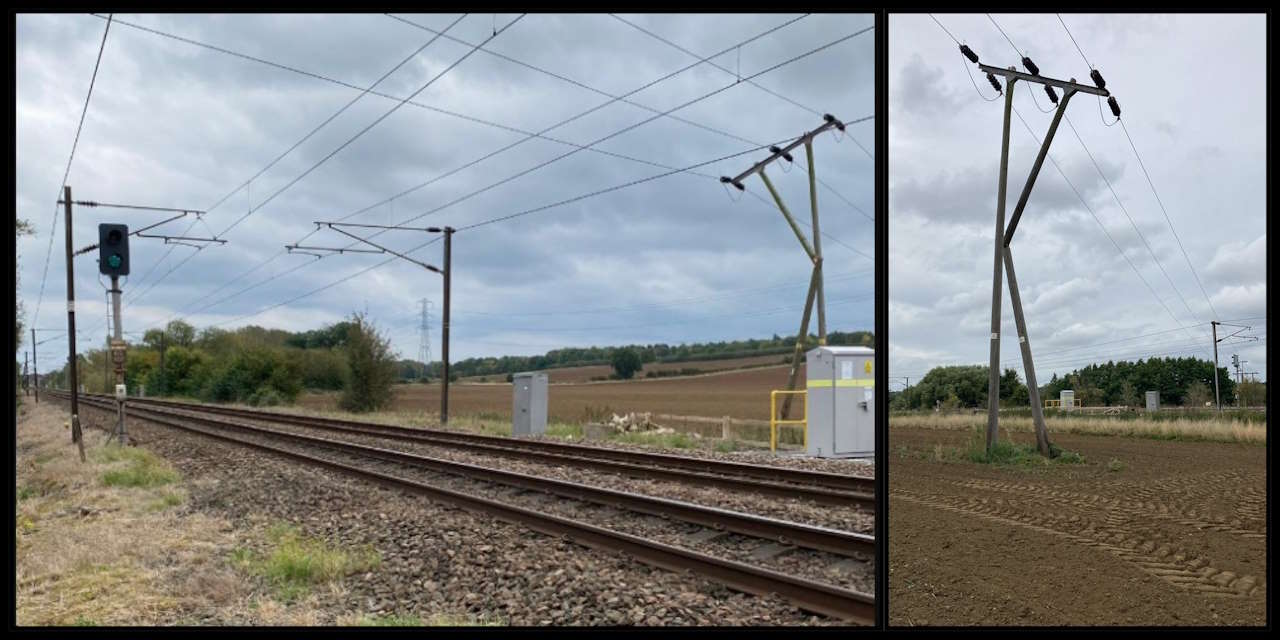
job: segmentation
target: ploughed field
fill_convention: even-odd
[[[789,366],[777,366],[735,370],[685,377],[555,384],[554,370],[548,390],[549,420],[564,422],[580,422],[608,417],[609,413],[641,412],[712,417],[729,416],[736,418],[765,420],[769,419],[769,396],[771,390],[786,388]],[[512,409],[512,386],[508,383],[476,383],[456,382],[450,385],[450,415],[495,414],[509,417]],[[397,384],[391,411],[438,411],[440,404],[440,384]],[[337,405],[337,393],[303,394],[297,404],[310,409],[334,409]],[[798,387],[803,388],[805,378],[802,364],[797,380]],[[792,416],[799,417],[799,405]]]
[[[648,372],[667,372],[671,375],[682,370],[696,369],[698,373],[707,373],[790,363],[791,353],[738,358],[660,363],[656,362],[645,364],[643,370],[636,374],[636,378],[644,378]],[[607,378],[614,373],[612,366],[607,364],[545,369],[551,383],[586,382]],[[505,382],[505,373],[463,377],[462,382]]]
[[[1265,625],[1266,535],[1266,453],[1265,444],[1168,440],[1050,432],[1054,444],[1084,456],[1084,463],[993,466],[946,455],[945,451],[968,448],[969,431],[891,426],[889,433],[889,616],[893,625],[1116,625]],[[1034,443],[1030,433],[1012,433],[1014,442]]]

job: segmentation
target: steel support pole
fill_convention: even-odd
[[[24,351],[24,362],[22,372],[22,380],[24,396],[30,396],[30,384],[31,382],[29,366],[29,359],[30,351]]]
[[[799,332],[796,339],[796,343],[789,375],[787,388],[790,392],[795,389],[799,366],[804,353],[804,347],[807,335],[812,309],[814,304],[819,273],[816,267],[813,272],[802,316],[802,320]],[[788,420],[791,405],[791,401],[795,394],[788,393],[783,400],[781,415],[782,420]]]
[[[66,260],[66,287],[68,322],[69,357],[67,368],[70,390],[71,429],[73,441],[78,445],[80,458],[82,463],[86,460],[78,410],[79,383],[77,374],[76,333],[74,301],[74,278],[72,220],[72,198],[70,186],[64,185]]]
[[[1046,457],[1051,457],[1052,453],[1044,420],[1032,356],[1032,352],[1027,331],[1010,247],[1006,246],[1003,251],[1011,302],[1013,309],[1030,401],[1038,451]]]
[[[118,343],[123,342],[123,335],[121,317],[121,293],[118,276],[111,276],[111,305],[112,311],[114,339]],[[117,402],[117,419],[116,430],[119,435],[120,446],[125,446],[127,442],[127,434],[125,420],[125,400],[120,398]],[[115,383],[119,385],[125,383],[125,363],[121,362],[115,365]]]
[[[1216,321],[1211,321],[1212,335],[1214,342],[1214,382],[1215,404],[1218,413],[1221,413],[1221,407],[1219,391],[1218,368],[1218,341],[1216,333],[1216,327],[1219,323]]]
[[[31,328],[32,342],[32,366],[33,372],[32,376],[34,400],[37,404],[39,401],[39,385],[38,362],[38,355],[36,346],[35,329]]]
[[[824,287],[823,265],[816,185],[816,174],[813,156],[812,143],[809,139],[805,144],[809,178],[809,188],[811,207],[814,256],[814,264],[817,277],[817,293],[818,339],[819,345],[826,345],[827,341]]]
[[[445,425],[448,421],[449,377],[449,357],[451,278],[452,271],[451,256],[451,237],[455,230],[451,227],[444,227],[444,235],[443,303],[442,324],[442,351],[443,371],[441,405],[441,424]]]
[[[1001,320],[1002,264],[1010,126],[1015,79],[1009,78],[1005,88],[1005,100],[1001,149],[1001,156],[998,180],[998,193],[994,248],[992,302],[990,330],[988,405],[988,419],[986,435],[986,447],[989,454],[998,440],[998,432],[1000,343],[999,338]]]

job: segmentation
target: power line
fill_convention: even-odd
[[[94,67],[78,123],[72,146],[64,172],[64,176],[59,186],[60,195],[69,177],[70,172],[95,84],[111,23],[113,14],[107,16],[107,22],[96,58]],[[59,214],[59,206],[55,203],[54,213],[38,299],[32,322],[37,323],[47,279],[48,271]]]
[[[1187,331],[1182,323],[1165,303],[1112,236],[1079,191],[1067,176],[1051,153],[1045,155],[1066,182],[1116,249],[1158,302],[1182,330]],[[1017,116],[1033,139],[1040,143],[1040,138],[1036,136],[1018,110],[1014,107],[1013,111]]]
[[[1104,181],[1121,211],[1129,221],[1135,232],[1142,241],[1155,263],[1187,310],[1194,320],[1195,314],[1172,280],[1154,252],[1149,243],[1132,218],[1122,203],[1109,180],[1075,128],[1069,117],[1065,117],[1069,127]]]
[[[290,299],[264,308],[250,314],[214,325],[218,326],[250,318],[283,305],[292,303],[330,288],[355,277],[396,260],[394,256],[356,272],[348,275],[336,281]],[[585,194],[567,200],[536,208],[543,210],[606,193],[681,172],[676,170],[648,178],[627,183]],[[732,155],[697,164],[687,168],[692,168],[759,151],[759,148],[753,148]],[[405,251],[406,255],[412,254],[428,245],[440,240],[440,235],[431,240]],[[523,215],[532,211],[530,210],[512,215]],[[302,264],[310,264],[315,261],[310,261]],[[274,276],[270,280],[280,276]]]
[[[262,201],[255,207],[251,207],[218,235],[224,235],[258,210],[264,207],[274,199],[384,120],[473,54],[480,45],[475,45],[472,49],[434,76],[425,84],[408,96],[399,100],[396,105],[369,124],[299,175]],[[436,35],[382,76],[370,86],[310,132],[242,185],[225,196],[219,204],[243,187],[247,187],[255,179],[299,146],[335,118],[370,92],[380,83],[415,57],[423,50],[438,39],[441,35]],[[523,18],[525,14],[521,14],[484,41],[488,42]],[[469,14],[464,14],[445,27],[447,32]],[[272,261],[281,254],[277,254],[267,261]],[[245,274],[249,273],[264,265],[259,265]]]
[[[453,313],[470,315],[512,317],[529,317],[575,315],[585,315],[684,306],[689,304],[718,301],[739,298],[746,293],[754,294],[762,292],[790,289],[797,289],[796,284],[785,284],[724,291],[709,295],[678,299],[646,304],[574,309],[563,309],[556,311],[528,312],[489,312],[462,310],[454,310]],[[850,273],[827,277],[826,282],[843,281],[867,275],[869,271]]]
[[[302,173],[238,219],[223,231],[223,235],[257,210],[263,207],[279,195],[305,177],[364,134],[380,123],[461,63],[475,53],[479,46],[477,45],[437,74],[411,94],[398,103]],[[424,48],[437,40],[441,36],[435,35],[425,44],[374,83],[375,86],[418,54]],[[521,14],[484,41],[487,42],[502,33],[523,18],[525,14]],[[446,31],[454,26],[469,14],[463,14],[446,28]],[[350,103],[351,104],[368,93],[366,90]]]
[[[621,17],[616,14],[610,13],[611,17],[653,38],[689,55],[699,58],[702,57],[690,50],[679,45],[672,41]],[[745,80],[748,84],[770,95],[819,117],[823,116],[824,112],[808,106],[760,84],[753,80]],[[874,160],[874,155],[855,137],[850,134],[850,138],[868,158]],[[713,67],[736,76],[739,74],[713,62],[709,62]]]
[[[743,79],[744,80],[760,76],[792,63],[798,60],[822,51],[830,47],[850,39],[871,30],[874,27],[868,27],[849,34],[811,50],[771,66]],[[542,209],[537,208],[498,218],[491,219],[459,228],[460,231],[469,229],[533,213]],[[681,109],[722,92],[738,84],[735,82],[688,101],[670,109],[669,111],[675,111]],[[661,115],[657,115],[632,125],[610,135],[595,141],[591,144],[596,144],[642,125],[656,119]],[[703,166],[720,160],[727,159],[741,155],[748,152],[753,152],[765,147],[761,146],[756,149],[738,153],[716,160],[693,165],[693,167]],[[624,185],[627,186],[669,175],[674,172],[669,172],[664,174],[659,174],[655,176]],[[854,124],[864,121],[869,120],[874,116],[867,116],[845,123],[848,124]],[[411,221],[438,211],[441,207],[420,215],[405,222]],[[574,200],[564,201],[565,204]],[[781,141],[774,144],[779,144],[783,141]],[[461,200],[455,200],[456,203]]]
[[[1210,298],[1205,290],[1196,270],[1193,265],[1174,227],[1172,222],[1136,147],[1124,123],[1121,120],[1121,126],[1132,148],[1142,170],[1155,197],[1184,258],[1196,281],[1199,288],[1215,318],[1217,317],[1217,313],[1213,306]]]
[[[402,225],[435,213],[565,158],[585,148],[593,147],[600,143],[721,92],[734,85],[728,85],[712,92],[595,140],[581,147],[555,157],[451,201],[445,204],[398,223]],[[561,121],[539,132],[544,133],[569,123],[650,87],[676,76],[705,62],[704,58],[647,83],[620,96],[614,97],[588,110]],[[520,140],[479,159],[427,182],[402,192],[383,202],[397,198],[489,157],[524,142],[532,137]],[[800,20],[806,16],[800,16],[769,29],[736,45],[740,46],[766,36]],[[730,47],[708,58],[718,56],[734,48]]]
[[[380,205],[394,200],[402,196],[424,187],[447,177],[516,146],[534,137],[538,137],[542,134],[587,115],[625,97],[625,95],[630,95],[677,75],[680,71],[671,74],[642,86],[633,91],[590,109],[545,129],[540,132],[528,134],[526,138],[501,148],[483,156],[423,183],[394,195],[386,199],[340,218],[340,220],[344,220],[369,210]],[[213,46],[157,31],[143,27],[138,27],[166,37],[172,37],[181,41],[205,47],[222,52],[276,67],[317,78],[340,84],[359,90],[360,88],[312,73],[303,71],[254,57],[245,55],[218,47]],[[276,259],[285,252],[281,252],[269,258],[266,262],[259,265],[223,284],[219,290],[241,279],[253,271]],[[749,42],[769,34],[793,23],[804,17],[804,16],[788,21],[743,42]],[[408,100],[411,103],[420,106],[452,115],[460,115],[416,103]],[[487,40],[478,44],[467,43],[468,45],[480,50]],[[397,100],[407,100],[386,95],[381,93],[373,92],[377,95]],[[297,242],[301,242],[312,235],[317,231],[313,230]],[[530,66],[517,60],[511,59],[512,61],[525,66]],[[695,64],[680,70],[682,71],[697,65]],[[444,37],[457,40],[446,34]],[[588,148],[580,145],[573,145],[582,148]],[[481,121],[475,120],[487,124],[494,124]],[[418,25],[421,28],[426,28]]]
[[[1120,122],[1121,126],[1147,181],[1186,262],[1215,319],[1217,314],[1192,262],[1184,247],[1150,175],[1132,138],[1123,122],[1117,117],[1116,122]],[[1056,14],[1064,30],[1072,41],[1084,62],[1092,70],[1096,68],[1087,58],[1082,49],[1060,14]],[[1098,102],[1101,116],[1101,98],[1099,97]],[[1114,122],[1108,125],[1103,117],[1103,125],[1112,126]]]
[[[1081,56],[1085,63],[1091,70],[1095,68],[1089,61],[1063,19],[1060,14],[1055,14],[1074,45]]]
[[[1083,196],[1071,181],[1051,153],[1046,156],[1094,220],[1122,257],[1152,294],[1157,301],[1184,332],[1188,330],[1165,303],[1112,236],[1106,228]],[[1034,132],[1018,110],[1014,107],[1013,111],[1028,133],[1039,145],[1040,139]],[[954,36],[935,18],[933,18],[942,30],[955,40]],[[999,26],[988,13],[988,17],[999,30]],[[1017,47],[1010,41],[1011,46],[1017,51]]]

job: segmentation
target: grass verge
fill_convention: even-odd
[[[371,547],[347,550],[330,545],[323,541],[305,536],[293,525],[283,523],[272,526],[267,533],[269,548],[265,552],[243,547],[232,552],[232,563],[251,574],[265,579],[274,589],[276,597],[284,602],[291,602],[306,594],[313,585],[337,581],[346,576],[378,567],[381,562],[380,555]]]

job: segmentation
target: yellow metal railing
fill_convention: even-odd
[[[778,425],[799,424],[804,425],[802,441],[807,450],[807,390],[772,390],[770,396],[770,439],[771,451],[776,452],[777,444],[777,429]],[[783,420],[778,418],[777,399],[780,394],[787,395],[799,395],[803,396],[804,413],[802,418],[797,420]]]

